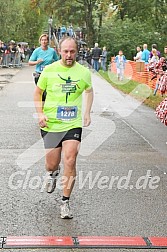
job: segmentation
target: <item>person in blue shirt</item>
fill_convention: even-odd
[[[124,77],[124,73],[125,65],[127,61],[125,56],[123,55],[123,51],[121,50],[119,50],[119,52],[117,56],[116,56],[114,61],[116,64],[117,72],[117,76],[119,81],[122,81]]]
[[[150,52],[147,48],[147,44],[144,44],[143,46],[143,50],[141,60],[145,62],[145,64],[148,64]]]
[[[67,31],[66,27],[63,25],[62,24],[61,31],[61,38],[65,36]]]
[[[29,66],[35,66],[35,70],[34,77],[35,84],[37,84],[39,78],[42,71],[43,71],[44,67],[58,60],[59,58],[54,48],[49,47],[49,36],[46,34],[42,34],[39,39],[40,47],[38,47],[35,49],[30,57],[29,62],[28,61]],[[42,100],[45,101],[46,96],[46,92],[44,92],[43,95]]]

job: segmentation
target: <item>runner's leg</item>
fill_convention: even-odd
[[[60,162],[61,160],[61,149],[63,148],[59,147],[58,148],[48,149],[46,149],[46,153],[45,160],[46,170],[50,172],[53,172],[57,170]]]
[[[51,193],[55,190],[56,186],[57,176],[59,175],[60,169],[59,162],[60,164],[61,154],[61,147],[58,148],[51,149],[47,149],[46,152],[46,156],[45,160],[46,164],[46,168],[48,172],[48,174],[46,180],[45,188],[47,192],[47,193]]]
[[[76,161],[77,155],[79,150],[80,142],[76,140],[67,140],[62,143],[63,158],[64,164],[64,178],[65,178],[63,182],[63,196],[68,197],[70,197],[75,181],[76,173]]]

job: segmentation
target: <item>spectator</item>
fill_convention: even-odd
[[[29,54],[29,58],[30,58],[32,54],[36,47],[34,44],[30,49]]]
[[[103,49],[101,57],[101,66],[104,72],[105,71],[106,71],[107,55],[107,52],[106,47],[103,47]]]
[[[154,74],[155,72],[155,77],[159,76],[158,77],[156,83],[156,84],[153,95],[155,96],[158,90],[158,88],[161,92],[162,97],[163,95],[167,89],[167,75],[166,77],[167,63],[165,57],[161,57],[159,61],[155,65],[155,71],[153,68]],[[153,76],[152,80],[154,78]]]
[[[152,49],[152,53],[151,51],[152,55],[153,56],[149,59],[149,63],[157,63],[159,60],[158,51],[156,49]]]
[[[63,25],[62,24],[61,31],[61,37],[64,37],[66,34],[66,27]]]
[[[143,47],[142,58],[141,56],[142,61],[146,62],[145,63],[145,64],[149,64],[148,63],[150,52],[147,48],[147,44],[144,44]]]
[[[49,17],[48,22],[49,25],[52,26],[53,21],[52,17]]]
[[[152,50],[149,55],[149,59],[151,59],[153,55],[153,51],[152,53],[153,49],[156,49],[157,51],[157,55],[160,59],[161,55],[160,51],[158,51],[157,49],[157,45],[155,44],[152,45]]]
[[[99,70],[99,60],[102,53],[102,50],[98,47],[98,43],[95,43],[95,46],[92,51],[93,66],[93,67],[98,73]]]
[[[10,52],[9,47],[6,43],[2,42],[1,51],[2,49],[3,57],[2,62],[3,66],[8,67],[9,65],[9,58]]]
[[[61,27],[59,26],[57,30],[57,37],[58,43],[61,37]]]
[[[80,39],[80,35],[81,29],[82,28],[78,27],[77,28],[75,31],[75,37],[79,39]]]
[[[84,64],[85,56],[86,51],[85,50],[84,45],[83,47],[82,43],[79,49],[79,51],[77,55],[77,60],[82,66]]]
[[[25,58],[24,48],[19,44],[18,45],[17,50],[18,50],[20,57],[20,61],[23,62]]]
[[[137,53],[135,57],[134,58],[135,61],[137,62],[141,62],[142,60],[142,53],[141,46],[137,46],[136,51],[137,49]]]
[[[124,76],[124,72],[126,60],[126,58],[123,54],[123,52],[124,51],[120,50],[114,61],[116,62],[117,74],[118,80],[121,81],[123,80]]]
[[[2,41],[0,39],[0,65],[2,65],[3,53],[4,52],[2,46]]]
[[[159,88],[159,85],[161,82],[162,69],[160,72],[160,68],[162,68],[162,64],[159,64],[159,62],[162,63],[159,60],[158,54],[156,49],[152,49],[152,56],[149,60],[149,64],[148,67],[149,71],[150,71],[154,74],[152,78],[150,79],[152,80],[157,77],[158,77],[157,79],[155,88],[153,94],[155,96]]]
[[[167,59],[167,46],[165,46],[164,49],[164,58]]]
[[[11,60],[10,64],[13,65],[15,62],[15,57],[17,49],[16,46],[15,41],[11,40],[9,44],[9,51],[11,56]]]
[[[165,98],[158,106],[156,109],[156,115],[159,120],[167,126],[167,98]]]
[[[57,29],[56,24],[53,29],[55,29],[53,31],[56,37],[57,37]]]
[[[51,40],[53,40],[54,36],[53,38],[54,34],[53,36],[54,32],[54,27],[51,27]]]
[[[68,26],[67,31],[67,36],[71,36],[69,35],[70,33],[70,28]]]
[[[69,36],[72,37],[74,36],[74,33],[72,25],[70,25],[68,29]]]
[[[91,67],[91,63],[92,57],[90,48],[88,48],[86,49],[85,58],[86,60],[89,65],[88,65],[90,69]]]

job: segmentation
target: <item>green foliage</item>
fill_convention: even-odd
[[[54,22],[57,26],[65,25],[67,26],[72,23],[73,24],[78,27],[78,26],[82,26],[83,22],[83,17],[84,15],[83,8],[82,4],[81,4],[76,1],[75,0],[70,2],[71,1],[64,0],[62,5],[62,0],[46,0],[44,6],[44,10],[50,17],[50,15],[53,16]],[[52,8],[50,7],[51,5],[52,7]]]
[[[30,44],[37,44],[38,38],[42,31],[43,31],[43,26],[45,18],[46,20],[46,15],[40,14],[39,10],[39,6],[35,7],[32,8],[31,1],[32,0],[8,0],[6,1],[1,1],[0,16],[0,25],[1,35],[0,39],[4,41],[5,42],[9,42],[10,40],[30,42]]]
[[[131,0],[113,0],[112,2],[115,7],[116,5],[116,9],[117,17],[122,20],[123,20],[128,17],[129,18],[134,21],[137,17],[139,20],[145,21],[150,19],[150,15],[152,8],[152,2],[149,0],[135,0],[137,1]]]
[[[167,44],[167,0],[135,0],[80,0],[26,0],[9,0],[3,1],[1,0],[0,17],[1,40],[8,42],[12,39],[18,41],[26,41],[32,44],[38,44],[38,38],[41,33],[48,29],[48,18],[52,16],[54,25],[59,26],[72,24],[75,29],[78,27],[83,28],[89,48],[93,46],[95,42],[99,42],[101,46],[106,45],[110,55],[116,55],[118,51],[121,47],[130,60],[136,52],[136,46],[145,43],[147,43],[151,49],[151,44],[157,43],[159,51],[163,51],[163,47]]]
[[[57,25],[60,26],[63,24],[67,26],[72,23],[74,28],[80,27],[81,28],[86,32],[86,37],[89,47],[92,47],[94,43],[98,39],[99,25],[101,28],[102,22],[102,18],[103,14],[107,12],[109,3],[112,1],[108,0],[71,0],[73,1],[64,0],[62,5],[62,0],[45,0],[44,8],[47,14],[48,12],[48,15],[51,9],[50,6],[52,6],[52,13],[51,13],[56,21]]]
[[[24,9],[23,12],[23,17],[24,17],[20,26],[19,28],[18,26],[18,32],[19,36],[22,41],[26,41],[31,45],[38,45],[38,41],[39,37],[43,32],[45,26],[45,19],[47,23],[48,18],[40,11],[39,13],[39,9],[38,5],[37,7],[32,9],[30,4],[27,4]]]
[[[19,5],[17,1],[13,0],[9,0],[7,1],[1,1],[0,16],[0,24],[1,36],[1,40],[8,41],[12,39],[15,39],[15,28],[20,25],[20,20],[23,18],[22,13],[22,8],[19,8]]]
[[[106,21],[101,30],[101,46],[105,45],[110,52],[112,56],[116,55],[120,49],[124,51],[124,53],[128,59],[133,59],[133,57],[136,53],[136,46],[141,45],[142,45],[147,42],[149,49],[153,43],[157,44],[159,50],[163,51],[163,46],[160,39],[162,35],[159,31],[158,33],[153,26],[147,22],[135,20],[132,23],[132,20],[128,18],[123,19],[125,20],[117,19],[116,17],[112,17],[112,18]]]
[[[58,20],[56,22],[58,26],[64,25],[68,26],[72,23],[74,28],[76,29],[78,27],[82,28],[86,28],[87,38],[88,43],[91,44],[93,43],[93,40],[96,34],[95,35],[94,28],[94,10],[97,9],[97,1],[95,0],[71,0],[73,1],[64,0],[62,5],[62,0],[46,0],[44,9],[48,14],[51,8],[49,7],[52,6],[52,14],[54,18],[54,20]]]

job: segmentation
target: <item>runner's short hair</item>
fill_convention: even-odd
[[[78,43],[76,39],[72,37],[66,36],[68,37],[63,37],[59,42],[59,47],[61,50],[61,46],[64,41],[69,40],[73,40],[75,42],[77,50],[78,50]]]
[[[40,43],[42,38],[45,37],[47,38],[47,41],[49,41],[49,37],[48,34],[42,34],[39,38],[39,43]]]

